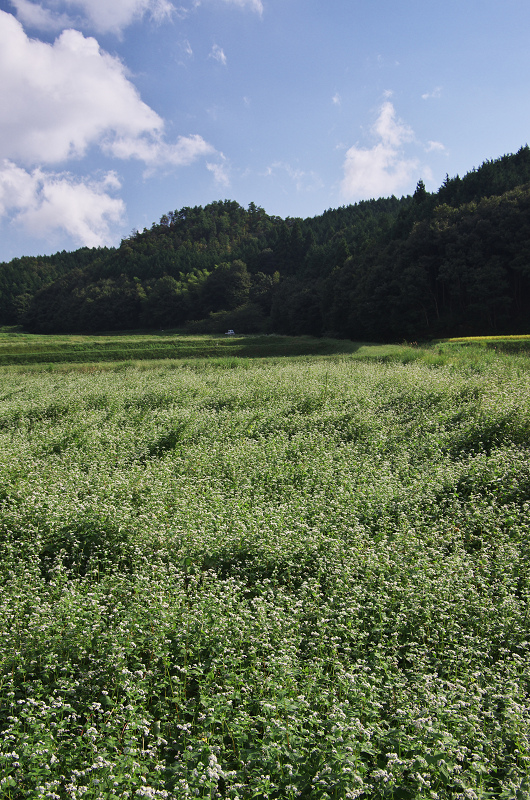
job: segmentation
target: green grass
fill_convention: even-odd
[[[16,367],[23,371],[79,371],[120,370],[128,366],[147,369],[156,368],[162,363],[166,366],[204,368],[208,365],[234,368],[254,359],[272,362],[277,359],[310,359],[317,356],[340,360],[346,358],[354,360],[404,364],[419,361],[433,367],[451,364],[482,367],[488,357],[483,351],[488,347],[496,351],[492,358],[504,351],[524,354],[527,346],[525,340],[503,341],[503,348],[495,338],[450,340],[432,343],[377,344],[324,338],[265,335],[228,337],[211,335],[186,335],[176,331],[138,332],[92,335],[28,335],[15,328],[5,328],[0,331],[0,369]]]
[[[130,360],[152,360],[169,359],[277,357],[355,352],[359,345],[352,342],[308,337],[263,336],[194,336],[163,332],[146,334],[139,333],[92,336],[49,336],[24,334],[17,331],[0,333],[0,366],[63,363],[91,363]]]
[[[530,547],[530,378],[526,358],[460,344],[440,343],[429,347],[351,345],[319,356],[301,353],[250,358],[231,353],[211,359],[3,367],[0,399],[0,798],[30,798],[199,798],[451,800],[527,798],[530,792],[529,565]]]

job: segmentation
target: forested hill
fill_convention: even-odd
[[[358,339],[382,340],[463,334],[527,332],[530,315],[530,150],[527,145],[516,153],[488,162],[462,177],[447,178],[436,193],[428,193],[420,180],[413,196],[372,200],[331,210],[306,220],[274,217],[252,203],[246,210],[233,201],[218,201],[204,207],[184,208],[164,215],[158,223],[123,240],[119,248],[87,249],[47,257],[21,258],[0,265],[0,324],[22,324],[32,332],[66,332],[185,326],[191,330],[218,331],[231,327],[241,332],[264,331],[292,334],[327,334]]]

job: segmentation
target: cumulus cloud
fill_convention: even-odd
[[[91,146],[98,146],[114,157],[139,159],[151,166],[158,164],[185,165],[214,150],[199,136],[182,137],[174,144],[167,144],[163,139],[164,122],[158,114],[142,101],[136,89],[129,80],[124,66],[120,60],[101,50],[96,40],[73,30],[65,30],[52,45],[29,39],[14,16],[0,12],[0,156],[28,164],[59,163],[69,159],[83,157]]]
[[[210,52],[209,57],[217,61],[223,65],[226,65],[227,61],[226,55],[223,50],[219,45],[215,44]]]
[[[405,142],[410,141],[414,139],[414,134],[411,128],[401,121],[396,119],[396,114],[393,104],[387,99],[381,107],[379,116],[373,128],[374,133],[379,137],[384,145],[394,148],[401,146]]]
[[[339,106],[341,105],[341,96],[337,93],[336,92],[332,99],[333,104]]]
[[[157,21],[170,17],[174,10],[172,3],[167,0],[61,0],[43,0],[39,3],[28,0],[11,0],[19,19],[26,25],[43,30],[59,30],[70,27],[94,30],[100,33],[112,32],[119,35],[126,26],[148,14]]]
[[[23,226],[33,235],[49,236],[60,231],[69,235],[75,243],[92,246],[110,243],[113,228],[123,217],[124,203],[112,193],[121,187],[114,172],[108,173],[103,181],[89,177],[80,178],[63,171],[65,162],[81,159],[95,149],[112,158],[141,161],[150,171],[163,167],[184,167],[200,158],[217,156],[216,150],[199,135],[179,136],[173,143],[165,140],[163,119],[142,101],[122,62],[102,50],[95,39],[71,29],[66,30],[51,44],[29,38],[13,15],[0,11],[0,214]]]
[[[9,0],[16,11],[17,16],[23,23],[29,27],[45,31],[49,30],[55,31],[74,26],[74,20],[67,14],[51,10],[29,0]]]
[[[393,104],[387,99],[382,105],[377,119],[371,131],[378,141],[372,148],[368,149],[353,146],[347,151],[344,166],[344,176],[341,187],[344,197],[351,201],[391,195],[397,192],[405,186],[418,166],[417,160],[406,158],[401,147],[415,138],[411,128],[397,118]]]
[[[9,216],[14,224],[21,225],[33,235],[51,240],[59,232],[68,234],[76,244],[90,247],[112,244],[112,226],[123,222],[125,206],[122,200],[112,196],[111,192],[121,188],[115,172],[109,172],[102,179],[80,180],[67,173],[46,172],[38,168],[28,171],[5,159],[0,165],[0,216]]]

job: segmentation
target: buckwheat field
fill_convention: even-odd
[[[0,396],[0,798],[116,798],[347,799],[528,798],[530,794],[530,581],[530,374],[523,360],[492,354],[475,363],[367,363],[344,357],[128,366],[89,372],[2,372]]]

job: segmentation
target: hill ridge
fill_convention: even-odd
[[[420,179],[413,195],[374,199],[332,209],[309,219],[271,216],[253,202],[245,209],[233,200],[218,200],[204,206],[186,207],[165,214],[147,230],[135,231],[115,248],[82,249],[43,257],[23,257],[0,265],[0,324],[22,324],[30,332],[49,333],[185,326],[186,330],[212,332],[235,326],[239,331],[321,335],[327,333],[346,338],[394,339],[477,333],[519,333],[525,328],[530,302],[529,268],[530,238],[529,218],[530,150],[527,144],[518,151],[484,163],[462,177],[447,177],[437,192],[429,193]]]

